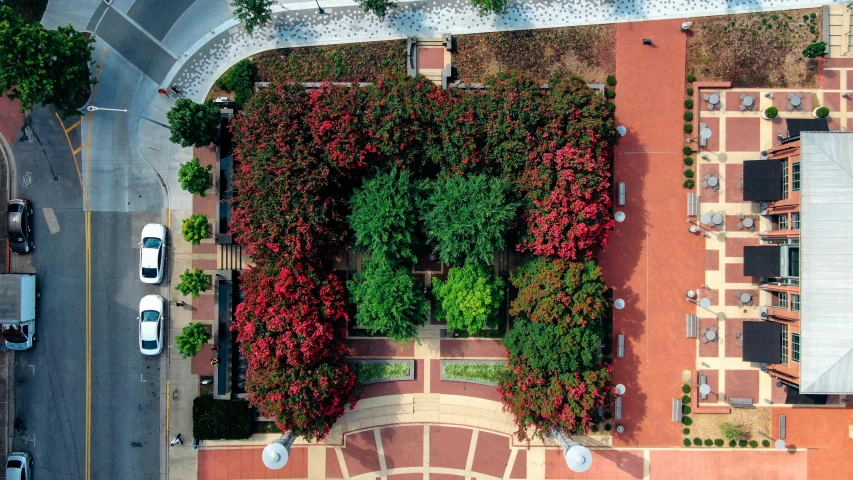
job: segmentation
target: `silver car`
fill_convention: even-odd
[[[32,479],[32,471],[34,464],[34,462],[30,454],[25,452],[13,452],[8,456],[5,476],[6,480],[25,480]]]
[[[157,284],[162,281],[165,264],[166,250],[166,227],[160,224],[148,224],[143,228],[140,242],[139,269],[140,280],[144,283],[153,284]]]
[[[142,354],[147,355],[157,355],[161,353],[163,344],[163,333],[164,329],[163,320],[163,316],[165,300],[160,295],[147,295],[141,299],[139,307],[139,314],[138,318],[139,326],[139,347]]]
[[[9,201],[7,212],[7,229],[9,240],[9,244],[11,251],[17,254],[21,254],[30,253],[34,248],[34,243],[32,231],[33,217],[33,210],[31,202],[27,200],[17,199],[13,199]]]

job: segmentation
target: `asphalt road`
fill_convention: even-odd
[[[85,219],[80,179],[66,138],[52,110],[37,107],[13,142],[18,178],[14,179],[13,195],[32,200],[36,209],[34,231],[36,248],[32,255],[12,257],[12,272],[36,272],[41,295],[37,313],[37,341],[34,349],[16,353],[15,372],[16,425],[13,448],[31,452],[35,460],[35,478],[84,479],[86,434],[85,427],[85,323]],[[159,477],[160,455],[160,405],[158,400],[161,357],[144,357],[138,350],[136,319],[139,299],[147,293],[161,293],[162,286],[144,286],[137,277],[138,236],[144,222],[162,222],[159,213],[91,212],[92,332],[91,479],[153,479]],[[79,143],[79,131],[73,130],[70,137]]]

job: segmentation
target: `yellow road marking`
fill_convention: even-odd
[[[85,401],[86,407],[85,418],[86,422],[85,427],[86,431],[85,452],[85,478],[90,480],[91,437],[91,356],[92,358],[91,348],[92,344],[91,339],[91,220],[90,213],[87,209],[85,213],[85,238],[86,280],[85,290],[86,296],[85,300],[86,310],[86,388]]]
[[[88,191],[90,184],[90,160],[91,148],[86,148],[86,178],[84,198],[86,202],[85,222],[86,226],[86,350],[86,389],[85,412],[86,423],[85,462],[85,479],[90,480],[91,476],[91,344],[91,226],[90,213],[88,203]],[[103,62],[108,49],[104,48],[98,67],[97,79],[99,79]],[[88,126],[87,144],[91,141],[93,122],[90,118]],[[92,104],[94,104],[97,96],[97,82],[92,91]]]
[[[69,147],[72,151],[72,157],[75,163],[75,167],[81,187],[81,191],[83,195],[85,209],[88,210],[88,204],[87,193],[83,184],[82,177],[79,164],[78,164],[76,155],[77,153],[73,148],[72,143],[68,134],[69,129],[65,129],[62,121],[60,116],[55,111],[55,115],[58,121],[63,128]]]
[[[68,127],[64,127],[63,125],[64,130],[66,133],[72,130],[81,124],[82,122],[86,117],[85,115],[84,117],[79,120],[70,126]]]
[[[76,162],[76,156],[84,147],[88,147],[89,146],[89,142],[86,142],[72,152],[75,157],[75,164]]]

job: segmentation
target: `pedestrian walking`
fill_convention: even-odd
[[[185,302],[183,301],[177,301],[174,306],[181,307],[185,306]]]
[[[218,356],[211,358],[210,364],[213,366],[217,366],[220,362]]]
[[[170,87],[172,91],[176,94],[180,95],[181,93],[177,86],[178,85],[173,85]]]
[[[218,352],[220,347],[218,346],[220,345],[214,345],[211,347],[212,351],[217,352]]]
[[[169,97],[169,94],[167,90],[163,88],[159,88],[158,91],[159,94]]]
[[[180,432],[170,441],[170,446],[175,446],[182,445],[183,443]]]

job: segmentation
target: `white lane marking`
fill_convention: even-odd
[[[31,172],[27,171],[22,177],[21,181],[23,187],[28,187],[32,182],[32,176]]]
[[[42,210],[50,232],[52,235],[58,233],[60,229],[57,218],[55,214],[54,209],[50,208],[43,208]]]
[[[32,370],[32,374],[35,374],[35,366],[33,365],[28,365],[31,369]]]
[[[143,383],[147,383],[147,379],[146,381],[143,377],[143,374],[140,374],[140,381]]]

